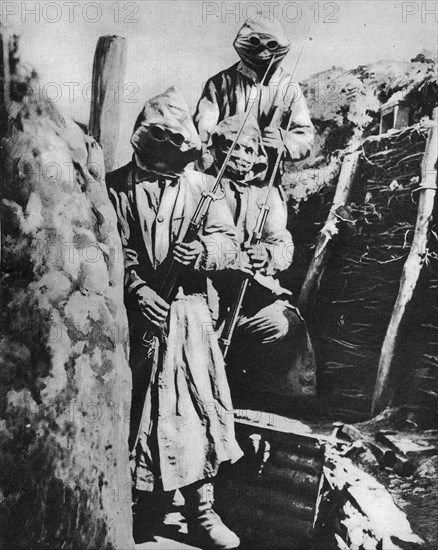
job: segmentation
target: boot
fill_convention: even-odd
[[[133,533],[134,541],[138,544],[149,541],[154,540],[154,537],[160,529],[162,525],[166,515],[171,509],[174,496],[174,492],[166,492],[162,491],[154,492],[139,491],[134,489],[133,494]]]
[[[185,512],[185,516],[187,521],[189,538],[197,544],[209,549],[220,550],[231,550],[239,547],[240,543],[239,537],[223,523],[218,514],[213,510],[214,496],[214,488],[213,483],[202,481],[180,489],[186,501]]]

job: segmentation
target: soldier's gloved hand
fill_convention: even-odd
[[[237,270],[249,275],[254,276],[255,272],[258,268],[259,262],[257,261],[260,256],[260,249],[256,246],[252,246],[244,244],[236,260],[229,268],[230,269]],[[268,259],[267,254],[265,259]],[[263,252],[266,252],[265,248]]]
[[[166,320],[170,307],[170,305],[164,300],[152,289],[147,286],[141,286],[136,292],[136,294],[140,308],[144,316],[155,326],[160,327]]]
[[[213,164],[214,160],[213,156],[208,148],[203,147],[201,160],[200,161],[201,166],[203,171],[205,171],[209,169]]]
[[[196,262],[201,253],[203,252],[204,248],[201,242],[196,240],[189,243],[178,243],[174,249],[173,253],[175,260],[186,266],[193,266]]]
[[[265,267],[269,260],[269,255],[265,246],[259,245],[251,245],[246,248],[246,252],[248,256],[249,261],[254,271],[258,271]]]
[[[241,253],[239,256],[227,269],[235,270],[236,271],[240,271],[246,274],[253,276],[254,274],[252,267],[248,260],[247,255],[246,257],[245,251],[241,251]]]
[[[242,272],[249,275],[253,276],[254,272],[250,263],[245,261],[241,261],[241,262],[232,265],[231,268]]]
[[[280,129],[276,127],[268,126],[263,132],[262,138],[264,147],[277,150],[276,151],[283,149],[283,137]]]

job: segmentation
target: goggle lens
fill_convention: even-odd
[[[270,51],[274,51],[278,49],[279,45],[277,41],[273,40],[271,40],[267,42],[266,46]]]
[[[279,43],[275,40],[260,40],[260,38],[254,35],[251,35],[248,40],[251,45],[255,47],[259,47],[261,45],[265,47],[267,49],[271,51],[276,51],[279,47]]]
[[[177,146],[180,147],[184,144],[185,140],[184,136],[181,134],[171,134],[169,137],[170,141]]]
[[[158,126],[150,126],[148,130],[150,136],[155,140],[161,142],[167,141],[171,141],[175,146],[180,147],[184,144],[185,138],[182,134],[176,133],[176,134],[168,132],[164,129]]]
[[[165,141],[166,139],[166,132],[161,127],[155,126],[150,126],[148,131],[150,136],[157,141]]]

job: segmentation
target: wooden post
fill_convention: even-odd
[[[0,146],[2,139],[6,136],[8,128],[8,122],[10,107],[10,65],[9,61],[10,47],[10,41],[8,33],[5,31],[4,27],[0,25]],[[0,179],[3,180],[5,168],[4,164],[5,160],[2,147],[0,147]],[[2,199],[3,181],[0,182],[0,208],[2,205]],[[1,246],[0,248],[0,265],[2,260]],[[2,230],[0,216],[0,240]]]
[[[126,40],[119,36],[100,36],[96,48],[93,66],[92,85],[92,96],[89,127],[89,132],[101,146],[104,152],[105,170],[109,171],[113,169],[118,139],[120,124],[121,104],[123,100],[124,87],[123,83],[126,65]]]
[[[0,97],[1,121],[1,138],[4,134],[4,127],[7,123],[7,115],[10,105],[10,75],[9,54],[10,50],[9,41],[9,37],[4,28],[0,24]]]
[[[337,210],[347,202],[358,163],[359,155],[357,151],[347,155],[344,159],[339,177],[337,186],[331,209],[328,215],[327,219],[318,239],[315,252],[305,278],[298,301],[298,306],[303,314],[313,301],[315,293],[317,292],[324,269],[328,250],[327,246],[332,237],[337,231],[336,226],[338,222],[336,215]]]
[[[372,412],[373,416],[390,406],[393,396],[390,386],[391,376],[394,364],[394,357],[401,324],[406,308],[411,299],[427,254],[427,248],[429,224],[432,216],[437,186],[436,180],[437,176],[436,166],[438,155],[438,133],[437,128],[438,108],[435,108],[432,124],[430,128],[422,165],[422,180],[420,186],[420,192],[416,225],[413,240],[408,257],[404,265],[398,294],[383,344],[380,357],[376,383],[372,403]]]

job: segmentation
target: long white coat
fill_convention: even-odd
[[[157,290],[163,279],[166,262],[158,264],[153,239],[153,228],[159,207],[156,192],[156,180],[135,170],[132,163],[109,175],[108,182],[111,198],[117,212],[124,253],[126,278],[126,301],[130,325],[131,345],[130,360],[134,386],[130,433],[135,436],[141,424],[140,438],[136,449],[134,475],[136,489],[149,491],[162,489],[170,491],[216,475],[221,462],[238,460],[242,453],[235,439],[232,404],[223,359],[214,330],[206,297],[206,271],[224,269],[234,260],[238,245],[231,216],[224,199],[212,203],[201,237],[205,249],[195,269],[181,278],[176,298],[171,305],[166,337],[155,335],[145,340],[149,328],[134,299],[136,287],[146,284]],[[213,178],[187,169],[174,183],[177,187],[176,199],[170,219],[171,242],[185,232],[202,192],[211,189]],[[145,401],[144,413],[141,419],[141,403]]]

